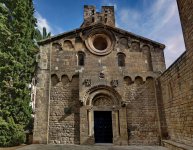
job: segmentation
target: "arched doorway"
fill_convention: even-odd
[[[111,143],[113,142],[113,138],[112,123],[112,112],[110,111],[94,111],[94,135],[95,143]]]
[[[87,91],[86,91],[84,96],[82,100],[83,104],[83,105],[80,110],[80,144],[85,144],[106,143],[112,143],[116,145],[127,145],[128,143],[127,125],[126,118],[126,108],[120,104],[123,102],[121,97],[117,91],[111,87],[102,85],[101,86],[97,86],[93,87]]]
[[[94,114],[94,135],[95,143],[111,143],[113,142],[113,138],[112,121],[112,111],[106,111],[105,109],[101,110],[97,110],[97,109],[93,112]],[[109,107],[113,105],[113,101],[110,99],[113,99],[109,96],[104,94],[97,94],[93,99],[93,106],[96,107],[100,108],[105,106],[106,108],[107,106]]]

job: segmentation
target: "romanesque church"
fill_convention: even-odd
[[[170,140],[187,144],[191,144],[193,135],[193,116],[189,114],[192,110],[193,95],[191,98],[191,92],[193,85],[191,78],[192,74],[190,65],[192,60],[187,58],[193,57],[189,52],[185,52],[171,67],[166,70],[164,56],[164,52],[165,45],[147,38],[132,33],[121,29],[115,26],[114,6],[102,6],[101,12],[96,12],[95,6],[84,5],[84,20],[81,26],[74,30],[60,34],[39,42],[40,50],[38,58],[37,56],[38,68],[36,75],[36,90],[34,99],[35,107],[35,116],[33,138],[34,143],[75,144],[87,144],[92,145],[98,143],[111,143],[114,145],[159,145],[161,144],[170,145]],[[184,12],[183,2],[180,1],[179,10]]]

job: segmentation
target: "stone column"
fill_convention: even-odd
[[[80,144],[86,144],[86,143],[88,136],[88,128],[87,113],[87,108],[86,110],[85,106],[82,106],[80,109]]]
[[[126,107],[122,107],[119,111],[119,116],[120,130],[120,145],[128,145],[128,137],[127,124],[126,111]]]
[[[119,128],[120,130],[119,123],[119,117],[118,110],[114,110],[113,112],[112,110],[112,123],[113,137],[113,144],[115,145],[119,145],[119,135],[120,137],[119,132]]]
[[[92,109],[85,107],[87,106],[82,106],[80,109],[80,144],[84,145],[85,144],[94,144],[94,125],[93,110],[90,110]]]

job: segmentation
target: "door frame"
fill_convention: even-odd
[[[84,96],[82,98],[82,105],[80,109],[80,144],[95,144],[94,133],[94,111],[111,111],[112,113],[112,122],[113,140],[113,144],[116,145],[128,145],[128,137],[127,124],[126,109],[125,105],[121,105],[122,101],[122,97],[120,95],[116,90],[111,87],[104,85],[98,85],[93,87],[86,91]]]

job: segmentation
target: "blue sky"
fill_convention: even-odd
[[[53,35],[79,28],[83,21],[83,9],[84,5],[95,5],[98,11],[100,12],[101,6],[105,5],[114,6],[115,10],[116,26],[123,29],[128,31],[151,39],[162,43],[166,45],[165,54],[166,66],[169,67],[185,50],[183,37],[181,27],[178,11],[177,5],[175,0],[34,0],[35,10],[35,15],[38,21],[38,28],[41,29],[45,26]]]

